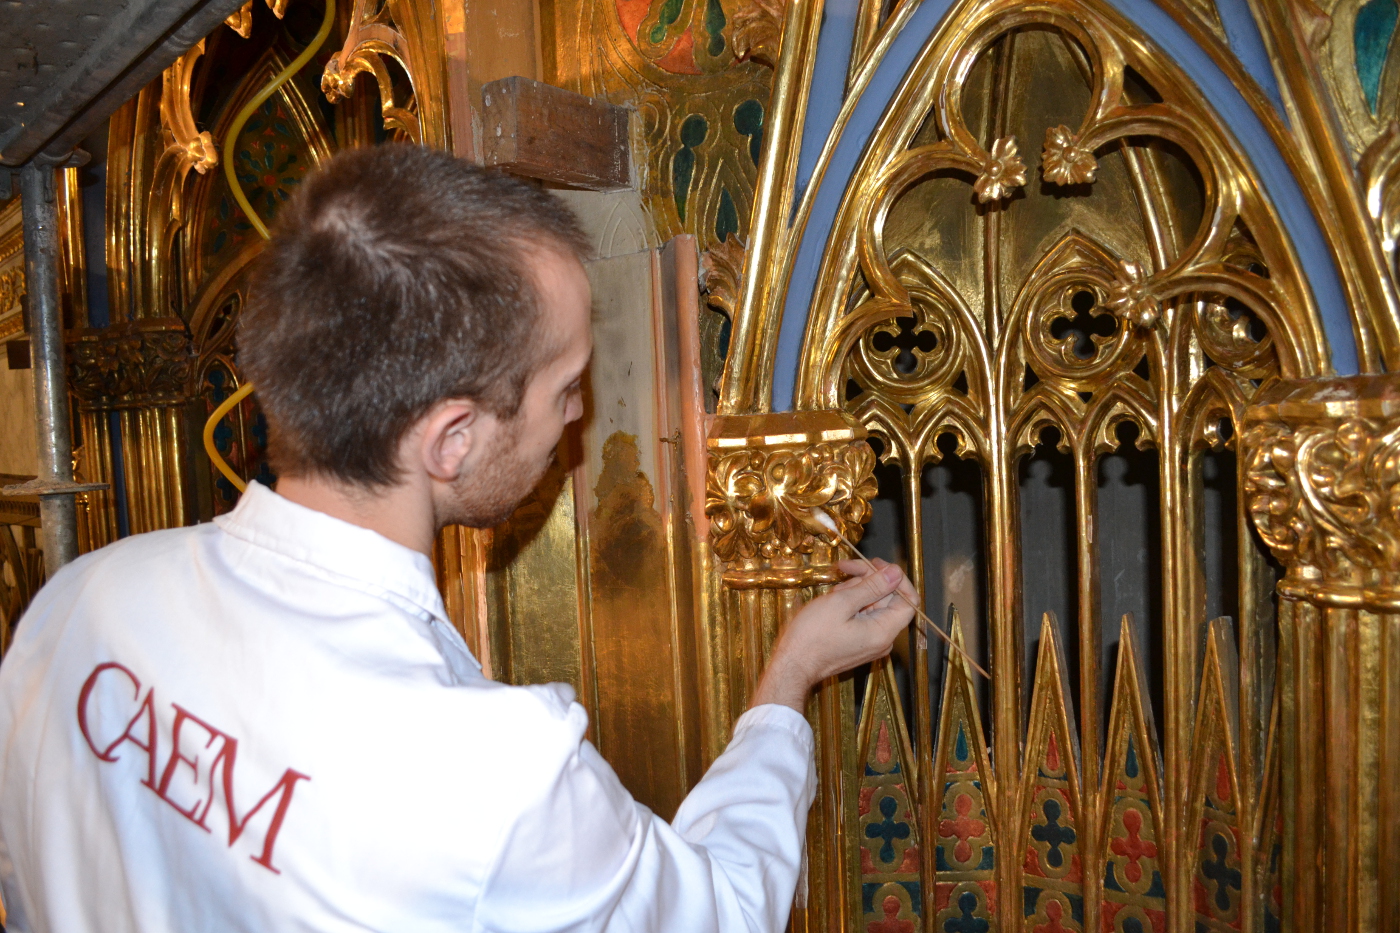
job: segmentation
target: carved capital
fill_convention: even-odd
[[[1400,376],[1357,376],[1278,382],[1266,387],[1247,412],[1243,437],[1248,504],[1256,529],[1288,571],[1279,592],[1325,605],[1393,611],[1400,609]]]
[[[728,565],[723,580],[733,588],[796,588],[836,582],[843,576],[836,567],[837,548],[811,516],[812,508],[824,508],[851,541],[860,540],[877,487],[872,475],[875,458],[862,429],[841,411],[812,411],[752,416],[717,417],[708,442],[710,454],[706,509],[715,554]]]
[[[160,318],[121,323],[105,329],[80,331],[68,343],[70,389],[84,407],[90,409],[128,408],[180,404],[188,398],[188,389],[194,358],[191,342],[183,321],[177,318]]]

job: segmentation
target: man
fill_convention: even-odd
[[[69,933],[151,930],[638,931],[781,930],[798,876],[812,784],[812,735],[801,713],[813,683],[884,653],[912,614],[892,598],[903,574],[842,565],[854,577],[792,619],[729,746],[667,824],[633,801],[585,738],[586,716],[565,685],[514,687],[488,682],[445,616],[428,557],[436,530],[450,522],[486,527],[502,521],[544,473],[565,425],[581,416],[580,381],[591,355],[589,291],[576,221],[546,192],[425,149],[391,146],[341,154],[287,206],[255,272],[239,333],[239,353],[269,420],[277,492],[253,483],[232,512],[211,524],[132,537],[75,562],[41,590],[0,669],[0,877],[12,929]]]

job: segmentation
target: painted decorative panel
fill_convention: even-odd
[[[297,82],[289,82],[268,98],[245,122],[234,149],[234,170],[247,198],[265,224],[271,223],[281,205],[292,195],[306,174],[331,155],[331,134],[314,100],[306,100]],[[191,198],[193,222],[188,234],[190,241],[191,277],[196,288],[204,285],[250,244],[262,240],[230,191],[223,165],[217,171],[208,173],[196,181]],[[222,141],[239,110],[288,63],[284,53],[273,49],[243,78],[237,91],[229,97],[215,124],[214,135]]]
[[[880,663],[867,682],[862,748],[863,763],[858,801],[860,878],[863,924],[868,933],[910,933],[920,927],[924,904],[921,888],[922,849],[914,804],[915,770],[902,715],[896,715],[898,700],[889,663]]]
[[[757,62],[739,60],[749,51],[743,29],[745,14],[752,20],[755,12],[736,0],[562,0],[553,7],[554,82],[589,96],[636,107],[642,145],[640,189],[662,240],[683,232],[694,233],[704,250],[748,229],[765,125],[772,70]],[[775,12],[768,11],[767,20],[776,26]]]
[[[997,834],[990,807],[995,797],[972,672],[960,655],[950,652],[945,669],[937,756],[933,759],[932,789],[936,797],[925,806],[934,815],[930,833],[935,842],[935,885],[930,909],[934,922],[932,929],[952,933],[988,933],[997,915],[996,844]],[[964,647],[962,624],[954,612],[950,626],[955,644]]]

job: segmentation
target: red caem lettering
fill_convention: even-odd
[[[231,848],[249,828],[253,819],[271,803],[270,814],[260,853],[249,858],[276,875],[281,873],[272,863],[276,842],[292,801],[297,781],[310,780],[309,776],[291,768],[241,817],[235,804],[234,773],[239,741],[175,703],[170,704],[175,712],[170,739],[171,751],[157,782],[157,726],[153,685],[142,698],[142,683],[128,668],[113,661],[96,666],[81,688],[77,708],[78,725],[86,742],[98,759],[106,763],[119,760],[115,752],[126,741],[146,752],[148,760],[147,776],[141,782],[184,817],[209,833],[207,819],[216,797],[222,790],[228,819],[228,844]],[[109,672],[124,676],[133,685],[133,698],[141,701],[120,735],[103,747],[93,738],[88,707],[100,677]],[[171,786],[182,765],[189,769],[193,786],[207,785],[207,796],[202,794],[186,807],[171,797]],[[181,743],[191,726],[203,729],[208,737],[200,748],[192,752]],[[205,772],[207,784],[201,780],[199,751],[213,750],[217,741],[218,747]],[[141,720],[145,720],[145,743],[132,732]]]
[[[77,714],[80,729],[89,747],[99,759],[105,762],[113,762],[119,759],[113,752],[124,742],[129,742],[146,753],[148,760],[148,775],[144,783],[154,790],[157,752],[157,735],[153,700],[154,688],[148,692],[121,734],[101,750],[92,739],[88,715],[88,704],[99,677],[107,671],[114,671],[124,675],[134,686],[134,699],[140,697],[141,682],[127,667],[113,662],[97,665],[85,681],[79,695]],[[146,721],[146,743],[141,742],[133,735],[131,729],[144,717]]]
[[[186,810],[169,796],[169,788],[178,766],[183,763],[191,769],[194,783],[199,781],[199,761],[197,753],[194,758],[187,758],[181,751],[182,730],[186,721],[192,721],[210,735],[203,748],[209,749],[216,740],[233,741],[222,732],[210,726],[177,704],[171,704],[176,712],[171,731],[171,752],[155,792],[177,811],[208,832],[204,820],[213,801],[213,767],[222,756],[222,751],[210,766],[209,798],[196,799]],[[193,815],[204,804],[203,813],[197,818]]]
[[[288,768],[280,779],[241,819],[237,818],[233,792],[233,772],[234,748],[226,746],[228,752],[223,771],[223,782],[229,821],[229,846],[233,845],[242,834],[249,821],[275,796],[278,800],[265,835],[262,853],[251,859],[277,874],[281,872],[272,865],[273,848],[291,802],[296,782],[300,780],[310,780],[309,776]]]

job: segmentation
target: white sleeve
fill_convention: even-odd
[[[475,929],[492,933],[546,933],[730,931],[779,933],[786,924],[801,866],[807,816],[815,790],[812,731],[803,716],[787,707],[768,705],[751,709],[740,718],[729,746],[683,802],[671,826],[634,801],[590,742],[580,741],[541,798],[526,806],[506,836],[476,903]]]

